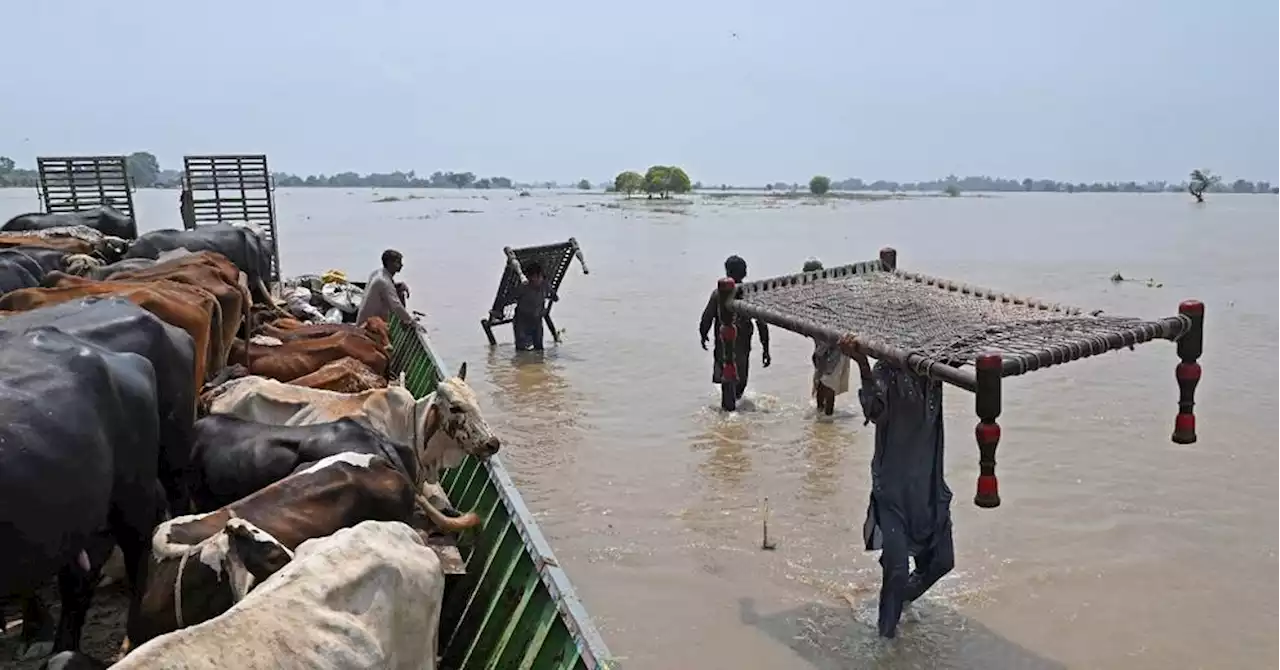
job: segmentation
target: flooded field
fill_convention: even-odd
[[[504,434],[503,457],[614,652],[630,667],[798,670],[837,668],[1274,668],[1277,639],[1277,198],[1215,194],[1201,207],[1182,194],[1038,194],[880,201],[694,197],[687,203],[630,202],[599,193],[400,191],[282,189],[276,193],[285,274],[338,269],[363,279],[387,246],[403,250],[412,307],[427,312],[432,341],[454,366],[465,360],[492,424]],[[874,599],[880,576],[876,556],[860,550],[872,437],[850,395],[841,396],[834,419],[816,419],[808,401],[811,342],[786,332],[775,332],[772,368],[754,367],[744,412],[722,415],[696,331],[698,316],[728,254],[743,255],[754,278],[794,272],[812,255],[830,265],[871,258],[886,244],[898,248],[900,267],[1118,314],[1155,317],[1173,314],[1180,300],[1197,297],[1206,303],[1204,378],[1197,393],[1200,442],[1184,447],[1169,442],[1177,396],[1172,345],[1155,343],[1007,382],[999,456],[1003,507],[981,511],[971,504],[977,462],[972,397],[948,390],[948,475],[955,497],[957,569],[910,613],[898,641],[884,645],[874,637]],[[566,340],[537,360],[514,355],[509,327],[498,328],[499,346],[490,350],[480,328],[502,269],[502,248],[566,240],[580,241],[592,274],[573,266],[554,314]],[[179,227],[176,190],[137,192],[140,228]],[[38,207],[33,190],[0,190],[0,219]],[[776,552],[759,551],[761,502],[770,499]],[[1107,281],[1114,272],[1163,284]]]

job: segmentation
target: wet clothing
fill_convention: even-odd
[[[835,395],[839,395],[848,392],[850,372],[850,361],[848,357],[844,356],[836,345],[815,340],[815,348],[812,358],[815,370],[814,375],[814,382],[833,390]]]
[[[362,324],[370,318],[376,316],[390,323],[390,317],[393,312],[404,326],[413,327],[416,322],[401,300],[399,292],[391,275],[385,268],[380,268],[370,275],[365,290],[363,300],[357,315],[356,324]]]
[[[951,530],[950,504],[953,496],[943,477],[942,383],[879,361],[872,370],[872,379],[864,379],[858,395],[867,421],[876,423],[875,448],[872,464],[872,491],[863,532],[866,550],[882,550],[883,579],[879,607],[879,633],[886,637],[894,637],[904,603],[917,598],[954,567],[954,549]],[[908,573],[908,557],[915,557],[915,570]]]
[[[724,358],[723,344],[720,338],[719,303],[718,293],[713,291],[701,316],[699,329],[701,337],[706,338],[710,332],[714,342],[712,383],[719,385],[722,380],[722,370]],[[735,342],[734,360],[736,364],[738,379],[736,395],[740,399],[744,394],[749,378],[751,341],[755,330],[752,319],[738,316],[737,321],[738,330]],[[768,326],[764,321],[758,322],[761,345],[767,349],[769,342]]]
[[[543,320],[547,312],[547,301],[556,299],[550,292],[548,284],[544,281],[541,286],[536,287],[526,281],[518,286],[515,291],[516,303],[513,320],[513,327],[517,350],[543,350]]]

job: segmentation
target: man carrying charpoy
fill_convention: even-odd
[[[940,382],[894,364],[878,361],[873,370],[855,337],[846,335],[839,343],[839,350],[858,364],[861,380],[859,399],[867,422],[875,423],[875,445],[871,468],[872,489],[863,535],[867,551],[881,550],[882,584],[879,601],[878,634],[893,639],[904,605],[917,599],[954,567],[954,548],[950,510],[952,494],[943,477],[943,390]],[[909,558],[914,558],[914,570],[909,570]]]
[[[548,300],[552,302],[558,301],[558,295],[551,291],[546,282],[541,262],[533,261],[523,267],[525,279],[515,290],[516,302],[513,321],[515,344],[517,351],[540,351],[544,350],[543,339],[543,322],[548,310]]]
[[[394,277],[403,267],[403,256],[399,251],[388,249],[383,252],[381,257],[382,267],[371,274],[366,285],[362,302],[356,318],[357,324],[364,324],[368,319],[377,316],[390,323],[390,317],[393,312],[404,326],[414,328],[420,332],[425,331],[425,327],[408,311],[404,303],[408,296],[408,287],[395,282]]]
[[[713,291],[702,314],[699,329],[702,349],[707,350],[708,334],[715,327],[716,335],[714,343],[712,382],[718,385],[722,382],[723,363],[725,354],[719,333],[720,329],[718,292]],[[737,324],[734,357],[738,378],[735,397],[742,399],[748,384],[750,351],[753,332],[753,319],[739,316],[736,320]],[[734,255],[726,259],[724,265],[726,275],[739,284],[745,280],[747,273],[747,264],[741,257]],[[759,337],[763,352],[762,361],[765,368],[771,366],[771,358],[768,328],[764,321],[758,321]]]
[[[815,340],[815,346],[812,358],[814,369],[812,391],[819,412],[829,416],[833,415],[836,396],[846,393],[849,387],[850,367],[850,359],[842,354],[837,345]],[[802,272],[814,272],[824,269],[821,261],[815,258],[810,258],[804,264]]]

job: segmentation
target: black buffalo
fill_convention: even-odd
[[[39,287],[47,272],[63,269],[66,252],[54,249],[26,246],[0,249],[0,295],[18,289]]]
[[[107,205],[102,205],[95,208],[76,212],[58,213],[27,213],[12,218],[2,226],[0,230],[11,231],[39,230],[80,225],[90,227],[106,235],[131,240],[138,239],[137,225],[134,219]]]
[[[187,514],[191,509],[183,478],[190,461],[193,427],[196,409],[195,357],[193,340],[185,331],[169,325],[148,311],[125,299],[116,297],[90,297],[19,313],[0,320],[0,333],[19,333],[51,327],[112,352],[137,354],[147,359],[154,369],[159,437],[158,473],[171,511],[175,514]],[[59,398],[49,398],[44,401],[49,407],[61,407]]]
[[[255,303],[273,305],[265,283],[270,278],[273,254],[270,242],[248,228],[224,224],[215,224],[188,230],[167,229],[149,232],[133,243],[123,257],[127,259],[136,258],[154,259],[164,252],[183,247],[191,252],[210,251],[222,254],[246,274]]]
[[[136,585],[144,575],[146,553],[160,513],[157,495],[158,434],[156,385],[153,367],[144,357],[129,353],[116,353],[50,326],[25,332],[0,332],[0,548],[0,595],[31,594],[57,573],[63,606],[53,650],[76,650],[99,572],[111,545],[99,542],[103,528],[123,551],[130,583]],[[96,544],[105,551],[89,551]]]
[[[411,447],[394,442],[379,432],[349,417],[326,423],[303,426],[282,426],[258,423],[216,413],[196,421],[189,489],[198,512],[210,512],[239,500],[283,479],[301,467],[342,452],[353,452],[381,456],[413,481],[417,481],[418,463]]]

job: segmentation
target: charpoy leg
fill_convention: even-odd
[[[896,629],[902,613],[909,576],[909,562],[908,545],[904,526],[900,518],[893,514],[879,515],[878,523],[882,537],[882,551],[879,561],[882,567],[882,587],[880,592],[879,607],[878,632],[882,637],[891,638],[896,637]]]
[[[954,547],[951,523],[948,521],[936,540],[933,546],[916,557],[916,568],[909,576],[905,593],[905,600],[914,601],[920,597],[938,581],[954,568]]]

